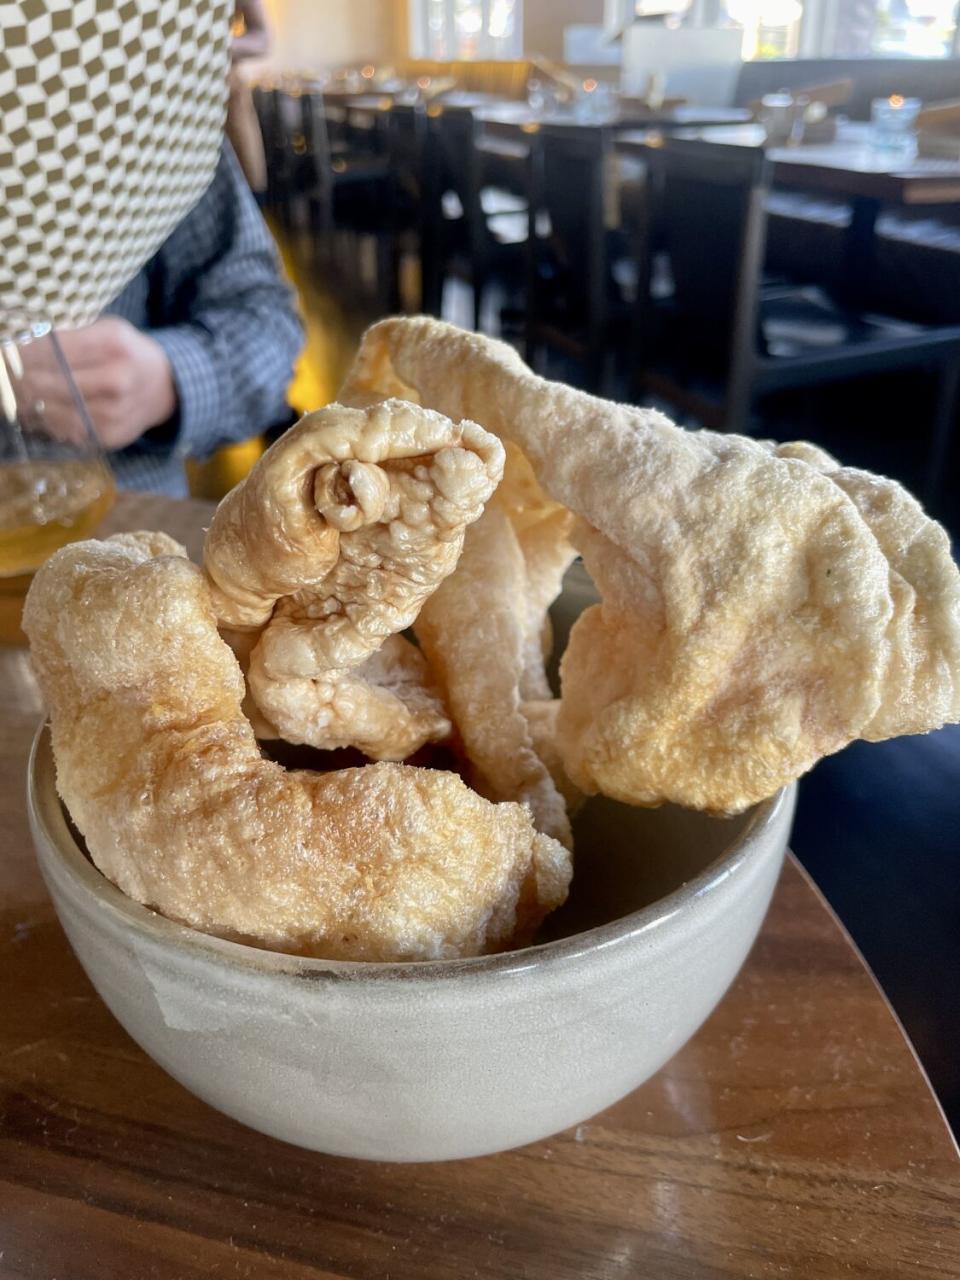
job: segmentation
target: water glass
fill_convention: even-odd
[[[921,108],[921,101],[916,98],[903,98],[897,94],[890,97],[874,99],[871,105],[870,141],[874,148],[885,151],[910,152],[915,142],[914,134],[917,117]]]
[[[51,325],[39,322],[0,342],[0,643],[18,643],[22,640],[19,625],[22,602],[34,572],[54,550],[91,534],[114,501],[114,482],[81,397]]]

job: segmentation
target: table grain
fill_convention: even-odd
[[[0,1280],[197,1280],[201,1277],[411,1280],[482,1277],[492,1280],[713,1280],[722,1277],[900,1280],[960,1277],[960,1160],[928,1084],[894,1016],[845,933],[798,865],[789,860],[761,935],[740,977],[707,1024],[657,1076],[618,1105],[557,1137],[507,1154],[457,1163],[408,1166],[366,1163],[305,1152],[260,1135],[215,1112],[175,1083],[128,1038],[97,997],[64,940],[34,863],[23,803],[25,760],[41,710],[25,652],[0,650],[0,828],[3,832],[0,926]],[[197,552],[209,505],[121,494],[108,528],[164,527]]]

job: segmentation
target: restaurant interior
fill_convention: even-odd
[[[896,477],[958,538],[960,463],[960,28],[953,2],[798,0],[620,4],[595,0],[353,0],[348,4],[271,0],[272,49],[248,71],[266,155],[264,206],[305,310],[307,342],[290,395],[297,411],[332,397],[365,325],[385,313],[422,311],[506,339],[543,373],[614,399],[658,406],[683,425],[819,444],[849,464]],[[954,870],[960,836],[960,732],[950,726],[931,735],[867,747],[861,742],[822,762],[803,783],[793,845],[860,946],[909,1031],[954,1123],[960,1122],[960,987],[937,976],[957,971],[960,922]],[[215,497],[250,457],[243,446],[193,470],[194,491]]]
[[[960,550],[960,0],[249,0],[203,0],[199,10],[223,9],[223,62],[217,66],[217,101],[197,100],[169,129],[195,130],[180,159],[162,129],[154,137],[172,195],[201,212],[143,253],[135,244],[125,260],[105,243],[131,234],[121,218],[105,232],[88,216],[83,234],[102,238],[77,275],[72,314],[50,317],[63,345],[55,376],[87,392],[97,445],[114,467],[109,494],[96,494],[69,537],[88,536],[109,509],[117,488],[125,520],[158,520],[164,511],[196,561],[214,509],[303,415],[335,401],[370,325],[389,316],[430,316],[505,343],[542,377],[619,404],[659,410],[683,429],[776,442],[809,441],[850,467],[892,478],[913,494],[948,536],[939,545],[951,574]],[[405,1224],[449,1189],[434,1164],[424,1163],[398,1192],[389,1164],[309,1163],[316,1152],[356,1155],[348,1143],[305,1151],[274,1145],[264,1155],[252,1135],[183,1094],[183,1128],[200,1134],[168,1141],[150,1109],[173,1114],[169,1081],[141,1086],[135,1045],[113,1046],[114,1029],[89,1011],[87,988],[65,987],[55,1015],[87,1052],[85,1018],[109,1047],[89,1050],[91,1099],[121,1061],[116,1104],[110,1083],[102,1113],[76,1105],[77,1121],[58,1114],[55,1101],[34,1103],[28,1082],[9,1107],[14,1142],[0,1121],[0,1147],[11,1152],[19,1193],[72,1197],[46,1169],[62,1157],[106,1180],[81,1208],[105,1222],[77,1218],[76,1237],[117,1239],[118,1275],[264,1274],[257,1229],[277,1215],[270,1275],[321,1275],[313,1268],[324,1238],[343,1252],[322,1275],[655,1276],[678,1277],[795,1275],[810,1280],[848,1273],[877,1278],[960,1273],[940,1266],[939,1254],[882,1257],[871,1241],[874,1220],[883,1226],[887,1203],[868,1199],[888,1175],[874,1174],[874,1139],[893,1152],[889,1186],[911,1196],[910,1240],[933,1238],[950,1213],[923,1167],[912,1184],[918,1156],[904,1079],[868,1050],[846,981],[864,979],[858,1000],[877,997],[870,1027],[886,1016],[917,1077],[936,1096],[929,1112],[943,1128],[947,1147],[960,1127],[960,897],[957,892],[960,840],[960,724],[869,743],[859,738],[823,757],[801,781],[790,846],[801,870],[791,861],[774,906],[775,929],[761,935],[752,959],[787,1006],[797,997],[797,1026],[822,1027],[813,997],[821,995],[831,1010],[830,1030],[813,1049],[792,1030],[793,1011],[774,1001],[748,968],[740,989],[754,999],[743,1027],[714,1022],[716,1042],[691,1040],[673,1075],[660,1076],[656,1104],[628,1100],[602,1133],[583,1123],[529,1152],[501,1187],[499,1167],[472,1160],[448,1184],[464,1196],[444,1227],[461,1252],[456,1271],[424,1263]],[[778,1216],[824,1212],[815,1231],[844,1245],[816,1260],[776,1267],[778,1243],[751,1238],[753,1207],[766,1194],[756,1173],[780,1136],[772,1116],[787,1115],[788,1155],[776,1168]],[[3,695],[16,747],[0,747],[9,778],[8,816],[26,832],[22,780],[39,709],[25,649],[0,651],[9,681]],[[48,979],[27,953],[38,937],[50,956],[48,988],[60,985],[66,951],[51,911],[36,929],[17,900],[6,949],[25,993]],[[672,1226],[683,1217],[713,1230],[705,1205],[721,1143],[741,1229],[728,1257],[724,1214],[699,1263]],[[530,1186],[566,1159],[577,1172],[543,1187],[567,1208],[553,1220],[550,1204],[520,1221],[515,1235],[488,1233],[484,1213],[501,1214],[504,1198],[526,1206]],[[106,334],[117,360],[135,354],[144,372],[101,402],[92,369],[100,367],[81,339],[89,324]],[[166,1028],[202,1039],[211,1030],[157,965],[143,964]],[[55,1041],[34,1018],[45,997],[24,997],[9,1035],[20,1037],[9,1057],[25,1073]],[[51,248],[45,279],[32,250],[4,278],[27,280],[49,299],[68,292],[66,235]],[[773,1010],[778,1039],[762,1067],[778,1082],[768,1090],[736,1056]],[[622,1235],[604,1219],[608,1188],[632,1177],[645,1159],[667,1170],[646,1199],[630,1187],[609,1197],[625,1224]],[[18,338],[0,351],[0,404],[9,425],[17,417]],[[32,1237],[19,1247],[42,1261],[9,1274],[83,1277],[103,1272],[72,1270]],[[146,226],[162,204],[151,178],[152,154],[143,157],[142,190],[131,197]],[[229,300],[255,278],[263,300],[249,309],[247,330],[232,327]],[[550,1241],[561,1220],[582,1232],[584,1261],[563,1235],[564,1261],[548,1273]],[[395,1081],[387,1042],[363,1082],[371,1098]],[[0,250],[15,240],[20,186],[0,203]],[[832,1237],[830,1198],[852,1168],[851,1208]],[[326,954],[277,944],[270,974],[287,979],[287,965]],[[690,1141],[696,1144],[703,1182],[681,1215]],[[230,1228],[229,1253],[220,1254],[219,1197],[250,1224]],[[596,1175],[595,1223],[577,1217],[580,1180]],[[237,1085],[238,1103],[217,1108],[275,1137],[283,1131],[257,1121]],[[239,609],[236,634],[229,617],[221,629],[248,666],[253,642],[235,641],[250,618]],[[201,296],[209,279],[222,293],[207,311],[181,315],[184,299]],[[292,737],[263,758],[298,769],[296,748],[311,739]],[[54,547],[45,544],[35,563],[6,564],[7,579],[25,584]],[[50,1050],[38,1069],[69,1078],[76,1060]],[[52,222],[40,230],[45,246],[69,202],[49,183]],[[230,69],[226,133],[238,164],[220,148],[224,68]],[[44,894],[32,859],[22,874],[24,903]],[[22,591],[13,624],[0,612],[0,638],[25,644],[19,625]],[[352,738],[333,745],[352,753],[328,768],[360,773]],[[108,297],[115,282],[109,315],[83,302],[83,289]],[[238,215],[227,195],[233,171],[249,205]],[[801,1192],[791,1178],[809,1154],[813,1181]],[[248,432],[236,426],[258,395],[260,423]],[[806,891],[818,898],[817,925],[797,907]],[[178,74],[202,76],[203,56],[190,53]],[[179,1180],[173,1190],[154,1182],[153,1160]],[[160,341],[160,378],[155,380],[157,346],[137,346],[140,328]],[[162,1041],[149,1053],[182,1082]],[[313,984],[335,1003],[350,982]],[[225,948],[251,939],[243,929],[212,939]],[[270,605],[299,598],[300,580],[274,595]],[[149,400],[136,430],[127,430],[122,417]],[[723,1121],[729,1098],[754,1119]],[[168,1271],[136,1250],[169,1250]],[[206,428],[218,413],[232,422],[215,440]],[[877,487],[870,516],[884,519],[884,491]],[[143,1129],[118,1119],[124,1107],[147,1120]],[[256,1177],[271,1187],[269,1209],[257,1200]],[[149,1222],[150,1240],[115,1224]],[[312,477],[308,504],[314,520],[322,499]],[[264,1064],[250,1070],[249,1087],[272,1077]],[[77,837],[66,809],[56,817],[67,839]],[[900,1138],[886,1108],[893,1108],[913,1138]],[[29,766],[33,780],[45,746],[39,737]],[[298,1100],[277,1086],[277,1113]],[[105,984],[106,1003],[114,1013],[124,1000]],[[217,1011],[211,1026],[227,1028],[226,997]],[[839,1181],[816,1183],[821,1159]],[[40,414],[54,409],[51,391],[33,405]],[[744,811],[701,805],[711,818]],[[89,183],[95,196],[111,180],[107,172]],[[521,960],[502,983],[520,985]],[[577,442],[578,457],[590,459],[590,438]],[[158,322],[156,306],[162,293],[170,315]],[[11,136],[29,131],[30,107]],[[406,1132],[416,1133],[418,1116],[403,1116]],[[46,1206],[52,1239],[57,1239],[56,1214]],[[102,527],[126,532],[141,524],[108,523]],[[271,380],[279,386],[272,400],[259,385]],[[105,169],[123,167],[107,147]],[[115,1191],[143,1174],[136,1192]],[[208,163],[201,183],[198,159],[204,146]],[[589,408],[581,413],[585,435],[593,425]],[[114,642],[105,627],[99,641],[108,652]],[[222,1076],[229,1083],[235,1065],[224,1059]],[[182,1196],[191,1200],[190,1209],[168,1207]],[[188,1086],[206,1102],[217,1093]],[[948,660],[944,658],[938,675],[949,684]],[[641,1199],[650,1223],[638,1228]],[[278,536],[273,547],[279,564],[285,551]],[[185,1251],[202,1236],[196,1260]],[[14,1222],[32,1222],[30,1205]],[[459,750],[458,727],[445,728]],[[131,606],[123,624],[139,625]],[[32,814],[34,839],[44,820]],[[317,1208],[329,1193],[328,1218]],[[221,264],[218,237],[229,243]],[[819,1129],[805,1128],[815,1109]],[[842,1038],[848,1022],[854,1049]],[[858,1217],[861,1200],[873,1218]],[[504,959],[482,955],[481,966]],[[815,1080],[798,1064],[809,1061]],[[216,114],[216,139],[207,127]],[[309,1082],[308,1064],[297,1077]]]

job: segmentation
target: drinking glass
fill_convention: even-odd
[[[589,78],[584,81],[573,107],[575,117],[581,121],[599,124],[610,122],[614,114],[614,105],[609,86],[604,82]]]
[[[545,101],[544,87],[540,79],[531,77],[527,83],[527,104],[531,112],[536,115],[540,114],[544,111]]]
[[[871,104],[870,142],[874,148],[883,151],[909,153],[915,145],[915,133],[916,121],[922,105],[918,98],[906,98],[895,94],[887,98],[874,99]]]
[[[765,94],[761,100],[759,118],[765,129],[767,142],[772,146],[779,147],[802,142],[805,112],[809,105],[809,98],[804,95],[795,95],[787,91]]]
[[[100,447],[85,406],[50,324],[38,323],[11,337],[0,340],[0,643],[21,643],[20,618],[23,600],[35,570],[58,548],[91,534],[111,506],[115,495],[113,478]]]

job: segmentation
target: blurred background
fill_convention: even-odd
[[[659,405],[684,425],[816,441],[848,463],[894,476],[912,489],[956,538],[960,527],[957,432],[960,317],[960,28],[955,0],[695,0],[691,3],[621,0],[270,0],[273,44],[268,59],[246,65],[267,159],[263,202],[299,295],[308,335],[290,395],[298,412],[332,398],[363,326],[392,310],[427,311],[512,341],[543,372],[614,398]],[[960,914],[956,889],[960,831],[960,736],[953,726],[928,737],[853,747],[820,765],[803,784],[794,847],[856,940],[906,1026],[956,1128],[960,1121]],[[195,491],[215,494],[223,483],[222,458],[194,474]]]

